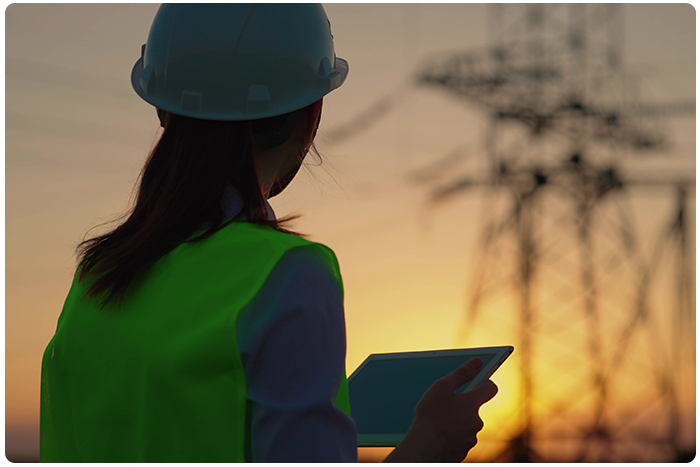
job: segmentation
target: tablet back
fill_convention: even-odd
[[[416,355],[429,353],[412,352],[404,354],[387,354],[371,355],[349,378],[349,391],[352,416],[355,421],[360,445],[378,445],[389,446],[396,445],[409,428],[413,419],[413,410],[425,391],[438,379],[447,375],[471,358],[478,357],[482,359],[485,368],[497,354],[451,355],[416,358]],[[466,384],[454,392],[460,392],[468,385]]]

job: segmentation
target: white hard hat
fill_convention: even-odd
[[[259,4],[220,3],[216,4],[180,4],[162,4],[153,21],[146,44],[142,45],[141,56],[132,69],[131,82],[136,93],[148,103],[171,113],[208,120],[251,120],[285,114],[305,107],[342,85],[348,75],[348,63],[335,55],[329,20],[320,4],[269,3]]]

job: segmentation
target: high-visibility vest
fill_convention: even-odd
[[[313,243],[326,258],[342,290],[342,283],[335,253],[323,245],[252,223],[232,222],[200,243],[183,243],[156,262],[146,273],[130,284],[121,308],[99,310],[99,300],[81,298],[94,278],[79,284],[77,271],[59,319],[56,332],[43,354],[41,381],[41,434],[40,461],[45,462],[243,462],[250,438],[246,405],[246,381],[236,341],[236,320],[241,309],[254,297],[284,253],[292,248]],[[334,404],[351,416],[345,368]]]

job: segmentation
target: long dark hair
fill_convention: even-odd
[[[230,223],[243,220],[257,224],[269,226],[281,232],[304,237],[283,226],[299,216],[291,216],[278,220],[268,220],[265,201],[257,178],[251,151],[254,124],[256,128],[275,127],[285,115],[253,121],[217,121],[197,119],[168,113],[162,135],[151,151],[140,175],[140,182],[135,204],[112,223],[129,216],[123,223],[108,233],[80,242],[76,248],[78,256],[79,283],[91,276],[95,279],[84,294],[83,299],[106,295],[100,305],[101,310],[110,304],[121,305],[128,287],[133,280],[147,271],[152,264],[182,243],[202,241]],[[244,208],[237,216],[223,224],[225,212],[221,203],[227,184],[233,184],[243,196]],[[206,223],[210,226],[202,234],[187,240]],[[320,158],[313,142],[309,148]],[[159,116],[163,122],[163,113],[159,109]]]

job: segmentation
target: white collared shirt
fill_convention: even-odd
[[[346,335],[342,292],[320,249],[315,244],[291,249],[278,262],[255,297],[239,314],[236,329],[239,352],[244,368],[248,400],[251,405],[251,452],[246,454],[247,462],[357,462],[357,437],[354,421],[333,403],[341,380],[336,376],[345,370]],[[229,185],[222,201],[226,221],[238,214],[243,207],[243,198],[235,187]],[[266,200],[269,219],[275,219],[274,211]]]

